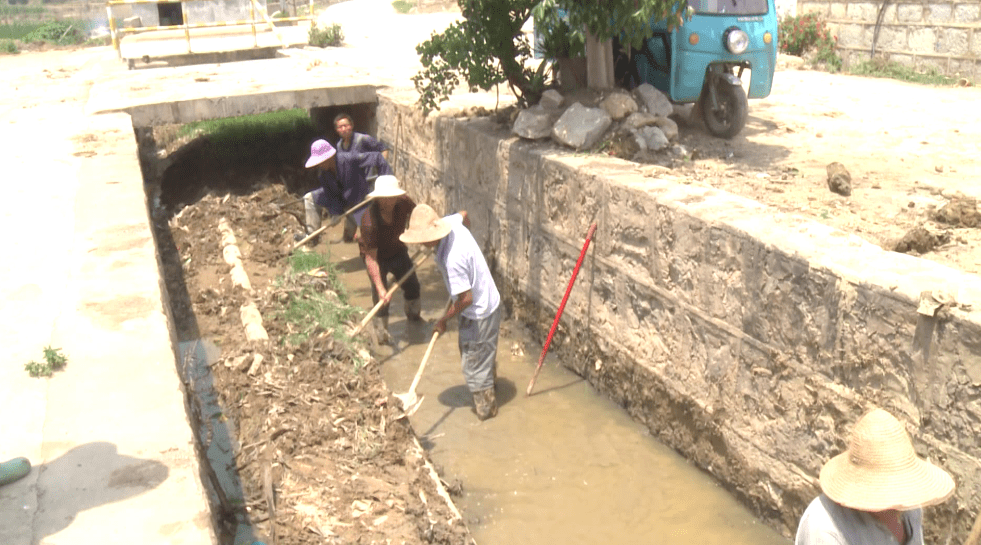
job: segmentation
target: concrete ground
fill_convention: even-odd
[[[0,346],[4,346],[0,375],[0,461],[25,455],[34,467],[29,476],[0,489],[0,543],[6,545],[108,543],[214,543],[215,537],[183,397],[149,223],[137,151],[128,114],[85,115],[84,108],[93,82],[125,69],[108,47],[74,52],[47,52],[3,59],[4,91],[0,96],[0,143],[4,160],[5,198],[0,214],[0,230],[6,237],[0,271]],[[23,367],[28,361],[41,361],[44,347],[60,348],[68,360],[67,367],[50,378],[30,378]]]

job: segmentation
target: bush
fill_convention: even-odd
[[[415,2],[407,0],[394,0],[392,3],[393,8],[400,14],[408,14],[415,5]]]
[[[832,35],[825,24],[815,12],[794,16],[789,16],[780,21],[778,30],[780,50],[790,55],[803,56],[807,53],[813,54],[814,60],[827,66],[832,73],[841,70],[842,62],[836,51],[837,37]]]
[[[16,54],[20,52],[15,42],[11,40],[4,40],[0,42],[0,54]]]
[[[308,39],[309,45],[320,47],[334,47],[338,46],[343,42],[344,36],[340,25],[335,23],[323,28],[318,28],[315,22],[312,23],[309,32]]]
[[[86,41],[87,37],[80,22],[76,21],[65,20],[63,21],[51,21],[44,24],[33,31],[26,36],[23,41],[31,43],[40,42],[44,42],[53,43],[59,45],[74,45],[82,43]]]

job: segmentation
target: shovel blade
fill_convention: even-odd
[[[402,406],[405,416],[410,416],[416,412],[421,405],[421,404],[425,396],[419,397],[413,392],[402,394],[393,394],[398,399]]]

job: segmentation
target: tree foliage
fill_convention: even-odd
[[[521,102],[535,102],[545,87],[542,67],[536,72],[525,66],[531,57],[531,46],[522,34],[522,27],[529,19],[535,0],[458,0],[464,19],[453,24],[440,34],[435,34],[416,48],[424,69],[412,78],[420,97],[419,102],[426,112],[436,109],[462,82],[474,93],[478,88],[487,91],[499,84],[507,83]]]
[[[521,29],[533,14],[538,21],[553,20],[556,7],[566,10],[569,25],[575,29],[586,29],[600,40],[620,37],[622,43],[638,47],[653,34],[651,22],[671,17],[681,23],[686,0],[458,0],[464,18],[440,33],[436,33],[416,48],[424,69],[412,78],[419,95],[419,103],[425,112],[436,110],[460,84],[464,84],[473,92],[480,90],[488,91],[497,85],[506,83],[522,105],[537,102],[546,86],[545,71],[549,61],[544,59],[533,69],[531,45]]]

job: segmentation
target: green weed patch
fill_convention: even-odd
[[[852,74],[870,77],[887,78],[927,85],[951,85],[956,83],[956,79],[944,75],[935,69],[919,72],[910,67],[891,61],[876,60],[865,61],[849,67],[848,71]]]

